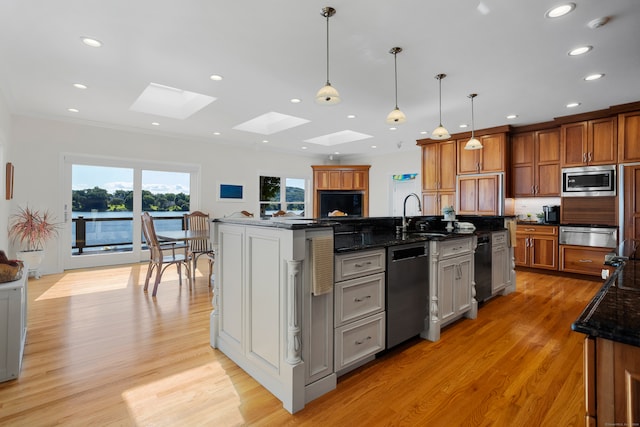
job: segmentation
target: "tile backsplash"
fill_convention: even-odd
[[[531,214],[532,219],[536,220],[536,214],[544,212],[542,206],[549,205],[560,205],[561,197],[552,197],[546,198],[539,197],[535,198],[520,198],[514,199],[514,212],[518,219],[527,219],[527,214]]]

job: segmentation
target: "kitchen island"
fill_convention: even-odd
[[[438,340],[441,326],[463,317],[475,318],[477,311],[473,278],[473,256],[476,240],[473,232],[442,233],[431,226],[445,227],[439,218],[422,218],[423,228],[414,221],[413,233],[396,232],[400,218],[365,218],[358,220],[314,220],[291,218],[277,218],[264,220],[227,218],[214,220],[214,240],[218,247],[215,268],[213,311],[211,315],[211,346],[219,349],[283,402],[284,408],[293,413],[303,409],[305,404],[336,387],[337,377],[367,362],[385,348],[385,248],[413,242],[429,248],[429,268],[424,280],[424,327],[415,333],[427,339]],[[317,274],[329,273],[330,289],[317,290]],[[511,285],[504,292],[511,292]]]
[[[611,425],[640,425],[640,262],[631,251],[627,250],[626,256],[631,259],[613,264],[618,264],[614,273],[609,277],[572,326],[573,330],[587,335],[584,346],[585,378],[585,409],[586,425],[602,426]]]

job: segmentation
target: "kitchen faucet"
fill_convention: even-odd
[[[418,211],[421,212],[421,204],[420,199],[418,195],[414,193],[409,193],[405,198],[403,204],[402,228],[402,233],[406,233],[407,229],[406,210],[406,205],[407,201],[411,196],[415,197],[418,203]]]

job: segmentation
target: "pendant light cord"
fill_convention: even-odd
[[[327,61],[326,59],[327,67],[327,85],[330,85],[329,78],[329,15],[327,12],[326,19],[326,24],[327,28],[326,33],[326,47],[327,45],[326,55]]]
[[[438,77],[439,83],[439,123],[440,127],[442,127],[441,112],[441,83],[442,77],[440,76]]]
[[[398,109],[397,94],[398,96],[397,79],[397,53],[394,52],[394,63],[395,83],[395,109]]]
[[[472,139],[474,139],[475,124],[474,123],[474,98],[472,95],[471,99],[472,107]]]

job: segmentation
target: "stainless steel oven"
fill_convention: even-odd
[[[567,168],[562,168],[562,197],[589,196],[616,196],[616,169],[615,165],[606,165],[604,166],[594,166]]]

